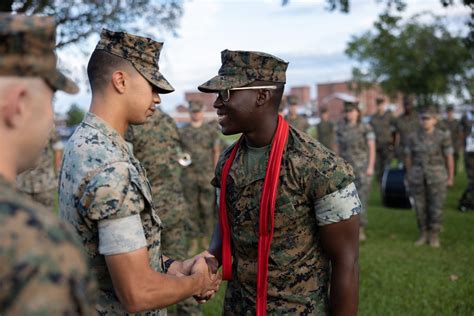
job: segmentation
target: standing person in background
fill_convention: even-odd
[[[96,284],[92,276],[86,255],[73,229],[68,225],[60,221],[53,212],[15,189],[15,179],[18,173],[34,167],[43,150],[53,127],[53,107],[52,103],[54,91],[61,90],[70,93],[77,93],[78,87],[55,68],[57,60],[54,51],[56,43],[56,29],[53,17],[14,15],[2,13],[0,17],[0,205],[0,315],[8,316],[23,315],[80,315],[87,316],[95,314]]]
[[[463,212],[468,211],[474,211],[474,105],[471,105],[470,109],[464,114],[461,120],[461,123],[463,135],[464,159],[465,169],[467,174],[468,182],[467,187],[462,196],[459,202],[459,210]]]
[[[400,165],[404,163],[404,149],[409,135],[414,131],[418,129],[419,125],[419,120],[414,110],[414,106],[412,98],[408,96],[404,96],[403,101],[404,113],[397,117],[395,121],[394,127],[395,131],[395,151],[396,157]]]
[[[172,253],[177,260],[185,260],[187,256],[187,249],[190,211],[184,198],[180,177],[183,167],[180,163],[183,152],[181,146],[181,142],[175,121],[158,106],[154,114],[144,125],[130,125],[125,135],[125,139],[133,145],[133,151],[135,156],[145,168],[151,187],[153,201],[158,214],[164,225],[166,232],[162,237],[163,253]],[[177,304],[177,315],[201,315],[200,306],[191,298]]]
[[[427,107],[420,110],[420,128],[409,135],[405,149],[405,164],[407,172],[406,174],[414,204],[420,236],[415,245],[419,246],[428,243],[432,247],[436,248],[440,247],[439,235],[442,225],[442,210],[446,195],[446,186],[453,186],[453,150],[450,137],[449,132],[436,128],[437,118],[437,110],[433,107]]]
[[[301,131],[306,133],[309,127],[309,124],[305,116],[301,115],[298,114],[298,97],[294,95],[289,95],[287,98],[288,109],[288,113],[285,117],[285,119],[289,124],[295,128],[299,129]]]
[[[322,108],[320,112],[320,117],[321,121],[317,126],[317,140],[322,144],[333,151],[335,151],[336,147],[336,126],[333,122],[329,120],[329,113],[327,108]]]
[[[453,147],[454,171],[455,176],[457,174],[458,164],[460,153],[462,149],[463,140],[462,136],[463,132],[462,129],[461,122],[454,117],[454,107],[450,104],[446,109],[446,118],[439,123],[439,127],[450,132]]]
[[[383,174],[386,167],[389,167],[393,158],[394,142],[394,118],[391,112],[385,110],[385,100],[382,98],[376,98],[377,112],[371,117],[370,124],[374,131],[376,138],[376,151],[375,172],[377,181],[381,184]]]
[[[190,255],[194,255],[198,251],[199,243],[199,239],[203,239],[203,244],[207,245],[214,228],[215,222],[215,191],[211,184],[214,169],[219,158],[220,152],[220,140],[218,130],[213,126],[204,122],[203,103],[196,101],[191,101],[189,104],[189,111],[192,123],[180,129],[180,134],[183,147],[183,151],[190,153],[192,164],[184,169],[182,173],[181,181],[185,198],[190,208],[190,219],[193,229],[190,233],[191,246],[190,247]]]
[[[344,102],[344,120],[338,124],[336,135],[337,151],[342,158],[349,162],[353,168],[355,175],[355,184],[361,201],[362,207],[359,235],[359,241],[366,241],[365,228],[368,224],[367,213],[367,205],[376,156],[375,135],[371,126],[361,122],[361,111],[356,103],[348,102]]]
[[[16,180],[17,188],[24,193],[29,195],[34,200],[51,210],[55,210],[55,204],[58,188],[58,175],[64,146],[63,146],[59,137],[54,128],[51,131],[48,141],[35,168],[27,170],[19,175]]]

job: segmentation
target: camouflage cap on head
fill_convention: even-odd
[[[359,109],[358,103],[354,102],[352,102],[344,101],[344,111],[351,111],[354,109],[360,110]]]
[[[299,101],[298,96],[294,95],[291,95],[287,96],[287,101],[288,105],[298,105]]]
[[[79,91],[77,85],[57,70],[57,58],[54,52],[56,41],[56,27],[53,17],[14,15],[6,13],[0,13],[0,76],[42,77],[54,90],[62,90],[69,93],[75,93]]]
[[[446,111],[451,112],[449,111],[454,111],[454,106],[451,104],[446,107]]]
[[[286,77],[285,73],[289,63],[272,55],[260,52],[244,51],[235,51],[225,50],[221,52],[221,60],[222,64],[216,76],[199,86],[198,89],[203,92],[213,92],[221,90],[245,86],[255,81],[264,81],[280,83],[286,83]]]
[[[418,112],[421,117],[430,117],[437,116],[438,112],[436,107],[431,105],[427,106],[421,106],[417,108]]]
[[[192,112],[199,112],[203,110],[204,104],[202,102],[198,101],[189,101],[189,111]]]
[[[122,32],[115,32],[105,29],[103,29],[101,33],[100,40],[95,49],[98,50],[102,50],[130,61],[137,71],[152,84],[158,88],[159,88],[161,93],[170,93],[175,90],[159,71],[159,67],[158,63],[161,50],[163,46],[163,42],[157,42],[149,38],[143,37]]]

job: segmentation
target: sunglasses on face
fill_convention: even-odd
[[[244,87],[232,88],[228,89],[220,90],[217,92],[219,97],[221,98],[223,102],[228,102],[230,99],[230,91],[243,90],[257,90],[259,89],[276,90],[278,86],[272,85],[268,86],[256,86]]]

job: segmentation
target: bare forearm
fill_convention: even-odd
[[[330,289],[330,315],[357,315],[358,303],[358,296],[359,270],[357,261],[348,264],[332,262],[331,288]]]
[[[369,149],[369,153],[368,168],[373,169],[375,164],[376,154],[376,148],[375,141],[372,140],[368,142]]]
[[[448,173],[448,179],[453,179],[454,177],[454,159],[452,154],[446,156],[446,165]]]

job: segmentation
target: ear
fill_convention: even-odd
[[[12,85],[8,90],[5,95],[4,104],[1,109],[3,122],[9,128],[14,128],[19,126],[24,118],[26,111],[26,99],[27,89],[26,85],[22,83],[17,83],[19,84]]]
[[[112,81],[111,81],[113,88],[114,86],[115,91],[119,93],[119,94],[123,94],[125,92],[126,86],[126,82],[127,74],[123,71],[119,70],[112,73]]]
[[[259,90],[258,91],[256,100],[256,104],[259,106],[262,106],[266,104],[266,103],[270,101],[272,94],[273,93],[269,90],[263,89]]]

